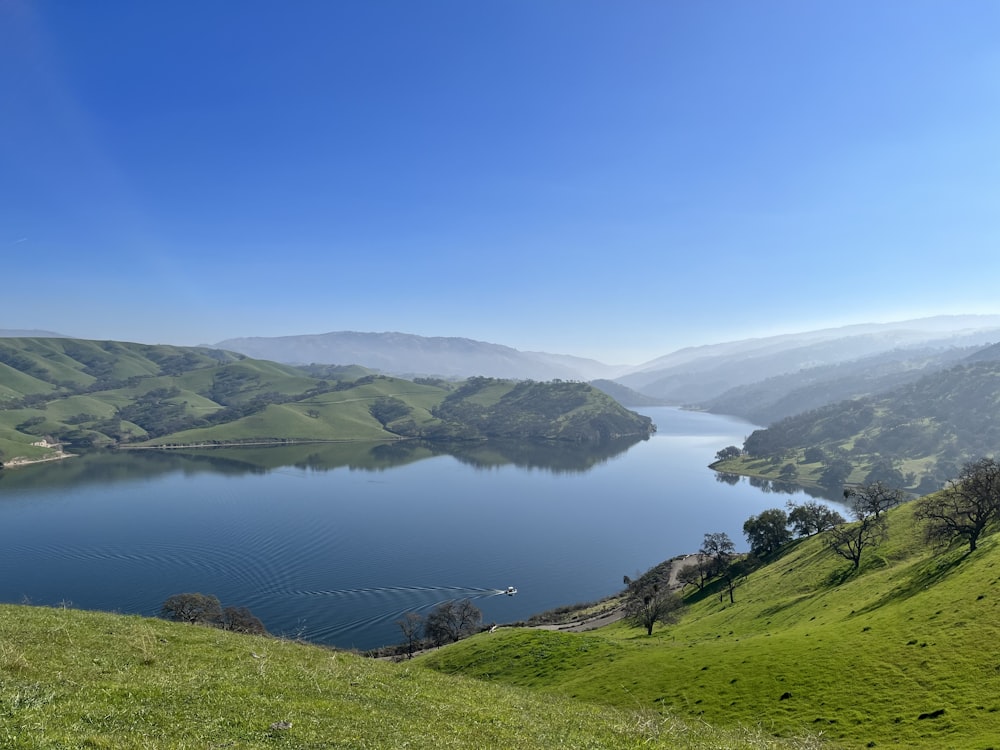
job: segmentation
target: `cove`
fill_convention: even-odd
[[[248,606],[273,634],[362,650],[401,640],[395,621],[408,611],[425,613],[444,600],[471,597],[488,622],[512,622],[556,606],[597,599],[621,590],[622,580],[674,555],[696,550],[706,532],[725,531],[743,549],[742,522],[765,508],[783,506],[788,497],[770,495],[742,480],[727,483],[707,467],[720,447],[740,443],[755,427],[734,418],[662,407],[637,410],[652,417],[659,429],[650,439],[589,446],[570,444],[479,443],[445,446],[409,442],[375,445],[362,443],[219,449],[188,453],[151,451],[102,453],[0,473],[0,600],[154,615],[170,594],[195,591],[217,595],[224,606]],[[513,598],[500,593],[511,584],[520,590]]]

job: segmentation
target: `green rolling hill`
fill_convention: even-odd
[[[219,350],[71,339],[0,338],[0,460],[10,463],[60,456],[60,449],[75,452],[104,447],[151,447],[309,441],[395,440],[405,438],[432,440],[476,440],[498,438],[588,441],[647,435],[654,429],[649,419],[630,412],[605,394],[585,384],[557,381],[550,383],[474,378],[457,383],[428,379],[413,381],[378,375],[355,366],[322,366],[298,367],[257,360]]]
[[[480,635],[419,658],[419,663],[440,671],[621,709],[669,711],[716,726],[754,725],[786,738],[810,733],[838,747],[993,748],[1000,731],[1000,654],[994,645],[1000,633],[1000,536],[989,537],[971,556],[966,549],[929,549],[909,503],[889,512],[889,541],[864,559],[859,574],[850,575],[850,564],[830,551],[823,535],[792,543],[779,558],[755,572],[736,590],[735,605],[711,588],[688,594],[688,607],[679,624],[656,628],[652,636],[620,623],[587,634],[511,628]]]

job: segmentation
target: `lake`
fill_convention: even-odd
[[[645,408],[659,428],[651,439],[596,447],[491,443],[445,447],[414,443],[321,445],[228,449],[188,453],[153,451],[109,452],[0,472],[0,600],[154,615],[170,594],[197,591],[217,595],[224,606],[248,606],[272,633],[343,647],[365,649],[402,640],[395,621],[408,611],[425,613],[443,600],[470,597],[488,622],[510,622],[556,606],[598,599],[621,590],[623,575],[632,576],[671,556],[697,550],[706,532],[726,532],[743,549],[742,522],[767,507],[782,507],[789,496],[765,493],[745,480],[727,483],[707,468],[718,449],[741,442],[755,427],[734,418],[667,408]],[[520,592],[511,598],[498,592],[512,584]]]

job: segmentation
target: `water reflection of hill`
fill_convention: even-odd
[[[800,485],[783,481],[751,476],[747,477],[737,474],[716,471],[716,480],[721,483],[735,485],[743,481],[767,494],[782,494],[791,496],[801,492],[813,498],[827,500],[837,503],[843,504],[843,491],[812,485]]]
[[[481,441],[458,443],[433,443],[418,441],[402,441],[387,443],[318,443],[271,446],[224,447],[189,450],[108,451],[0,472],[0,490],[26,490],[123,481],[139,481],[174,472],[188,474],[211,473],[229,475],[261,474],[288,467],[314,471],[345,469],[377,472],[443,455],[450,455],[462,462],[483,469],[510,465],[559,473],[584,472],[624,452],[642,438],[626,438],[596,443],[505,441]]]
[[[463,462],[481,469],[495,468],[506,465],[513,465],[520,468],[545,470],[555,473],[580,473],[585,472],[624,452],[645,438],[630,437],[591,443],[572,443],[565,441],[528,442],[524,441],[496,441],[456,444],[449,444],[443,451]]]

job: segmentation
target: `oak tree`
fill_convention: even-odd
[[[978,540],[987,527],[1000,517],[1000,464],[989,457],[963,465],[957,479],[951,481],[943,491],[925,497],[918,501],[915,513],[917,518],[926,521],[926,534],[929,540],[949,542],[955,539],[961,539],[968,543],[970,553],[976,550]]]
[[[222,621],[223,612],[219,599],[213,595],[207,595],[199,593],[183,593],[170,596],[161,607],[161,616],[167,619],[183,622],[217,625]]]
[[[786,506],[788,510],[788,520],[794,531],[798,536],[807,537],[831,528],[839,524],[845,523],[845,519],[840,513],[825,505],[814,500],[809,500],[797,505],[790,500]]]
[[[419,645],[421,640],[424,624],[423,618],[418,613],[408,612],[403,617],[395,622],[400,629],[406,644],[408,658],[412,658],[413,653]]]
[[[468,598],[460,601],[447,601],[440,604],[427,615],[424,625],[424,632],[426,636],[433,644],[438,646],[457,641],[467,636],[478,632],[482,623],[482,613]]]
[[[625,619],[632,627],[645,627],[647,635],[651,635],[656,623],[669,624],[676,621],[683,606],[683,600],[679,594],[670,590],[668,586],[658,581],[645,581],[641,578],[630,583],[626,592],[625,607]]]
[[[743,530],[753,554],[759,557],[764,557],[772,553],[791,540],[792,535],[788,528],[788,514],[783,510],[775,508],[762,511],[759,515],[753,516],[747,519],[743,526]]]
[[[855,522],[837,525],[829,531],[829,545],[835,553],[852,562],[853,567],[856,571],[860,566],[861,558],[865,550],[880,545],[887,537],[887,528],[885,512],[905,500],[905,494],[900,490],[890,488],[880,482],[875,482],[866,486],[844,490],[844,497],[849,503],[849,510]]]

